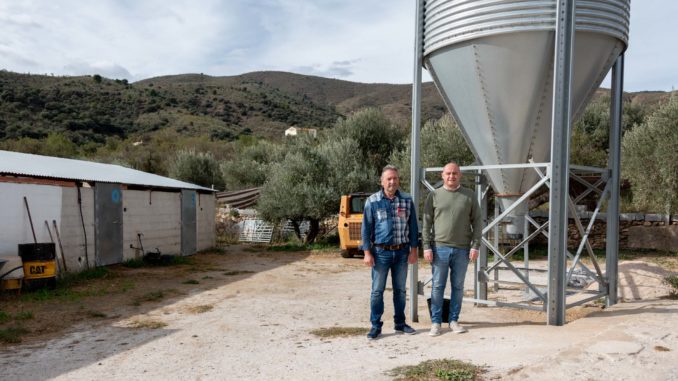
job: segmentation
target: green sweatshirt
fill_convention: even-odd
[[[422,236],[424,249],[430,249],[434,242],[437,246],[442,246],[479,249],[482,230],[482,224],[479,206],[474,192],[467,188],[461,187],[454,191],[448,191],[443,186],[428,194],[423,213],[423,227]]]

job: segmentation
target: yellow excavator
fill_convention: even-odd
[[[370,196],[370,193],[364,193],[360,192],[341,196],[339,217],[338,222],[338,231],[340,242],[341,256],[345,258],[350,258],[357,254],[362,253],[360,249],[361,241],[361,230],[363,215],[363,211],[366,199]]]

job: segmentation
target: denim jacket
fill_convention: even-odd
[[[385,197],[383,190],[380,191],[370,196],[366,201],[363,213],[363,219],[361,231],[362,245],[362,250],[370,250],[372,246],[378,244],[389,245],[408,244],[412,247],[418,247],[418,228],[415,209],[413,201],[410,195],[404,192],[396,191],[395,197],[392,201]]]

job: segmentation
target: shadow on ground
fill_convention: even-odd
[[[44,379],[57,377],[70,371],[96,364],[103,360],[169,335],[177,331],[154,325],[158,321],[143,315],[172,305],[192,296],[220,288],[279,267],[307,258],[311,252],[280,252],[268,251],[266,246],[230,245],[218,250],[194,255],[184,264],[171,266],[130,268],[120,265],[109,266],[109,276],[89,281],[81,287],[86,296],[60,297],[49,300],[33,300],[25,295],[0,295],[0,311],[11,317],[30,312],[31,318],[20,322],[9,319],[0,322],[0,329],[16,325],[24,326],[29,332],[19,344],[0,343],[0,359],[3,364],[12,364],[11,369],[19,374],[3,374],[2,378],[33,379]]]

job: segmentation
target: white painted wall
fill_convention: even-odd
[[[95,266],[95,244],[94,211],[94,192],[92,188],[80,188],[82,207],[82,220],[80,213],[80,207],[78,203],[78,190],[74,187],[63,188],[62,197],[61,223],[57,222],[59,225],[59,231],[61,239],[68,272],[77,272],[86,269],[87,259],[89,259],[90,268]],[[87,251],[85,251],[85,240],[87,243]]]
[[[197,231],[197,250],[199,251],[214,247],[216,244],[215,223],[216,213],[216,199],[214,193],[206,194],[197,193],[198,201],[196,209]]]
[[[61,254],[52,221],[55,220],[60,234],[64,254],[69,272],[77,272],[85,269],[88,256],[92,267],[95,262],[94,193],[93,188],[80,188],[84,226],[81,219],[77,188],[45,185],[0,183],[0,257],[12,257],[12,263],[19,263],[17,244],[22,243],[33,243],[33,238],[23,200],[24,195],[28,200],[38,242],[51,242],[45,223],[47,219],[56,245],[57,253]],[[139,247],[137,233],[141,233],[145,251],[153,251],[157,246],[163,254],[179,254],[181,249],[181,205],[179,192],[170,192],[123,190],[123,261],[142,254],[129,246]],[[204,250],[215,246],[215,224],[216,202],[214,194],[198,194],[196,211],[197,231],[197,250]],[[19,270],[12,273],[12,277],[23,277],[23,272]],[[88,244],[85,252],[85,240]]]
[[[173,192],[123,190],[123,261],[139,257],[143,254],[129,246],[139,247],[138,233],[143,234],[141,238],[145,252],[154,251],[156,247],[164,254],[179,254],[181,250],[180,217],[180,192]]]
[[[0,257],[18,257],[18,243],[34,243],[33,234],[24,202],[23,197],[27,198],[37,241],[43,243],[51,241],[45,222],[46,219],[52,228],[52,220],[60,221],[60,212],[62,205],[61,201],[63,188],[58,186],[27,184],[0,183]],[[15,278],[22,277],[23,273],[20,269],[11,274],[8,278]],[[11,263],[15,263],[17,259],[13,258]]]

